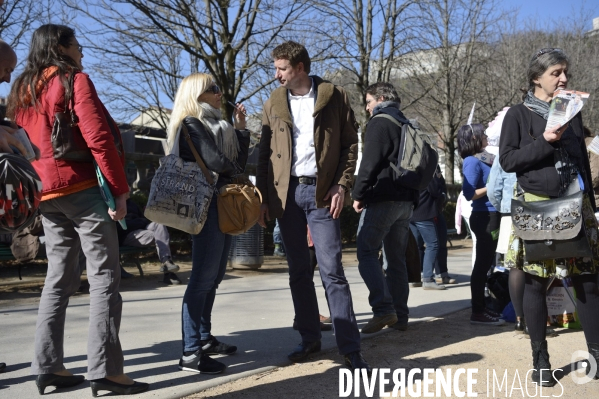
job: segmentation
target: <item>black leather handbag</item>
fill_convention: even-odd
[[[513,199],[511,205],[511,213],[515,234],[523,240],[525,253],[525,260],[530,263],[557,258],[592,257],[592,251],[585,230],[585,225],[582,212],[583,200],[583,191],[578,191],[573,194],[553,199],[542,201],[526,202],[522,199]]]
[[[78,118],[74,110],[74,96],[72,93],[70,101],[66,101],[66,92],[65,95],[65,111],[55,113],[55,117],[51,134],[51,142],[53,150],[53,158],[82,162],[90,162],[94,159],[90,149],[84,139],[78,125]],[[69,75],[69,83],[72,91],[74,91],[74,72]]]

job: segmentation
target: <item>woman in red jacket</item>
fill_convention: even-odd
[[[64,329],[66,308],[70,297],[79,288],[78,254],[82,249],[87,259],[87,274],[90,285],[90,321],[88,343],[88,378],[90,382],[94,397],[100,389],[122,394],[131,394],[148,390],[148,384],[133,381],[123,373],[123,355],[118,335],[121,319],[122,301],[119,291],[120,276],[117,234],[114,221],[123,219],[126,213],[126,200],[129,191],[124,170],[124,154],[122,149],[120,132],[100,100],[88,75],[82,73],[82,50],[71,27],[56,25],[43,25],[34,32],[25,70],[15,81],[10,94],[9,115],[28,132],[32,142],[39,147],[42,156],[32,164],[41,177],[43,188],[40,209],[42,214],[48,261],[48,271],[39,306],[32,373],[37,375],[36,384],[41,395],[47,386],[61,388],[76,385],[84,381],[83,376],[72,375],[65,367],[63,360]],[[66,105],[74,110],[82,138],[76,151],[59,153],[52,142],[51,137],[56,114],[65,111]],[[116,203],[116,210],[110,210],[102,199],[97,183],[93,161],[98,164],[107,181]]]

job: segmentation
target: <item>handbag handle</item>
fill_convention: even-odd
[[[187,143],[191,150],[195,158],[207,181],[210,185],[214,185],[214,181],[212,176],[210,172],[204,163],[197,151],[192,141],[187,128],[183,122],[181,122],[181,126]]]

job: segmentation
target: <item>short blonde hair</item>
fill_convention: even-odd
[[[174,141],[179,127],[185,117],[192,116],[198,118],[201,122],[203,119],[203,110],[198,101],[199,96],[205,92],[214,85],[214,80],[212,76],[208,74],[196,72],[183,79],[177,91],[167,131],[167,142],[168,152],[170,153],[175,144]]]

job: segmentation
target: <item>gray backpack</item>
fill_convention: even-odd
[[[432,180],[438,164],[438,155],[436,151],[429,141],[428,137],[410,124],[402,124],[388,114],[379,113],[375,117],[381,117],[391,121],[401,129],[401,137],[399,153],[396,163],[390,162],[390,165],[394,171],[395,183],[403,187],[420,191],[425,189]]]

